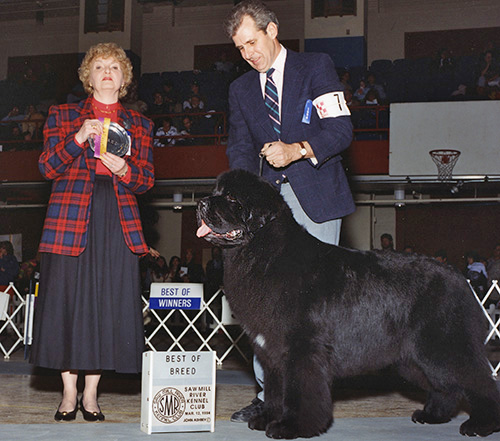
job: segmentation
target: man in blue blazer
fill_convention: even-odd
[[[278,188],[291,209],[296,220],[313,235],[324,242],[338,244],[340,233],[341,218],[353,212],[355,207],[341,161],[341,153],[350,145],[352,138],[352,126],[342,87],[330,57],[326,54],[298,53],[285,49],[277,39],[279,23],[276,15],[258,0],[245,0],[233,8],[225,23],[225,30],[243,57],[254,69],[238,78],[230,86],[229,99],[230,111],[227,153],[231,169],[242,168],[261,175]],[[262,394],[248,406],[232,416],[232,421],[245,421],[262,410]],[[254,359],[254,366],[258,383],[262,368]],[[268,108],[273,108],[270,116]],[[269,85],[267,75],[271,77]]]

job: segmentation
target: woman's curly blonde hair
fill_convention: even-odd
[[[119,91],[119,98],[123,98],[127,93],[127,88],[131,83],[133,78],[132,69],[132,65],[124,50],[115,43],[110,42],[108,43],[100,43],[91,47],[87,52],[78,70],[79,78],[83,84],[84,89],[89,95],[93,94],[94,89],[90,84],[90,79],[91,67],[94,60],[99,57],[106,59],[112,57],[120,64],[123,75],[123,85]]]

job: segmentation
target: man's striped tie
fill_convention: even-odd
[[[281,125],[279,111],[279,101],[276,84],[273,82],[272,76],[275,70],[274,68],[270,68],[266,74],[267,78],[265,88],[265,104],[274,129],[277,135],[277,138],[280,139],[281,129]]]

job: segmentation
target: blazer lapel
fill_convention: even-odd
[[[92,98],[91,96],[86,99],[81,101],[78,105],[77,110],[79,114],[77,118],[73,122],[74,127],[80,128],[83,124],[85,120],[90,119],[94,119],[96,118],[93,112],[92,107]],[[96,160],[94,156],[93,150],[89,146],[84,153],[85,157],[85,161],[91,177],[91,181],[94,182],[95,172],[95,168]]]
[[[263,99],[261,86],[260,82],[259,73],[253,70],[248,77],[247,83],[243,86],[245,91],[242,97],[242,102],[245,103],[244,107],[249,108],[256,122],[267,134],[270,140],[276,139],[276,133],[273,128]]]
[[[92,109],[92,97],[87,98],[87,99],[80,101],[79,106],[79,115],[75,123],[75,126],[81,127],[81,126],[86,119],[93,119],[96,117],[95,116]]]
[[[303,66],[300,64],[295,52],[287,50],[287,56],[285,64],[281,105],[281,132],[283,139],[286,139],[286,135],[293,127],[291,126],[293,121],[292,117],[296,111],[296,107],[298,103],[299,93],[303,79]]]
[[[132,117],[129,113],[126,108],[121,105],[118,111],[118,124],[123,127],[129,132],[132,126]]]

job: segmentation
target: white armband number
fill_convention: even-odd
[[[327,118],[335,118],[339,116],[350,116],[351,114],[347,105],[344,95],[343,91],[335,91],[337,92],[332,92],[322,95],[314,100],[313,103],[317,111],[318,115],[320,119]]]

